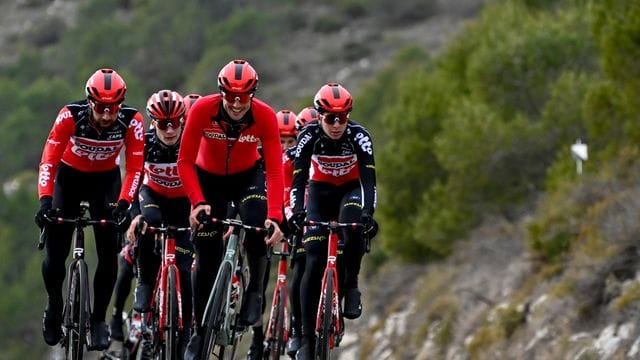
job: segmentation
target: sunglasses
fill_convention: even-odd
[[[349,113],[347,112],[335,113],[327,112],[322,114],[322,118],[324,123],[329,125],[333,125],[337,122],[341,125],[346,124],[349,118]]]
[[[252,92],[238,93],[222,91],[221,93],[223,98],[227,101],[232,103],[236,101],[236,100],[240,102],[240,103],[244,103],[248,102],[253,96],[255,94]]]
[[[93,111],[100,114],[104,113],[105,111],[109,111],[110,113],[114,113],[118,112],[122,104],[118,103],[103,103],[92,101],[90,101]]]
[[[159,129],[164,131],[168,129],[168,127],[170,127],[174,129],[176,129],[180,126],[182,122],[182,118],[173,118],[157,119],[153,118],[154,123],[155,121],[155,126]]]

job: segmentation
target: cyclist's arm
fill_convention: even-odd
[[[126,163],[125,170],[125,175],[119,198],[119,200],[125,200],[130,204],[135,196],[140,185],[144,159],[144,122],[141,114],[137,112],[131,121],[125,135],[125,159]]]
[[[268,218],[282,223],[282,211],[284,192],[284,185],[282,164],[281,157],[282,152],[280,142],[280,138],[275,113],[270,107],[268,111],[264,111],[259,114],[263,116],[264,124],[264,131],[261,140],[266,171],[267,194]]]
[[[311,164],[311,159],[314,142],[313,140],[314,136],[308,126],[300,134],[298,138],[299,140],[296,150],[296,155],[294,159],[293,169],[293,177],[291,191],[290,195],[292,211],[295,213],[304,210],[305,190],[309,176],[309,168]]]
[[[363,212],[373,215],[376,205],[377,200],[376,179],[374,152],[373,150],[372,138],[366,129],[362,127],[360,131],[357,134],[354,143],[358,160],[361,188],[362,186],[363,200]]]
[[[45,143],[39,167],[38,188],[39,198],[46,196],[52,196],[53,192],[54,180],[57,169],[66,148],[75,131],[75,121],[69,109],[65,106],[60,111]]]
[[[189,115],[189,120],[184,127],[179,151],[177,163],[179,175],[184,188],[193,206],[205,202],[204,196],[202,192],[195,168],[195,163],[200,143],[204,129],[210,121],[207,112],[207,108],[204,101],[197,101],[190,110]],[[209,154],[209,156],[219,156],[219,154]]]

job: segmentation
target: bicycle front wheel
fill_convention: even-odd
[[[67,298],[68,316],[66,323],[67,329],[67,347],[66,358],[70,360],[79,360],[83,359],[83,352],[86,341],[87,325],[87,311],[88,281],[88,275],[86,265],[83,260],[78,260],[72,268],[69,280],[69,290]]]
[[[284,336],[285,332],[285,301],[286,301],[283,288],[278,288],[274,295],[276,297],[274,306],[271,310],[272,314],[270,315],[269,328],[270,337],[267,345],[268,353],[266,354],[268,359],[279,359],[280,355],[284,354],[285,342]]]
[[[332,307],[334,278],[333,277],[333,272],[328,272],[327,274],[325,291],[323,295],[322,302],[321,327],[318,341],[316,347],[316,358],[322,360],[330,359],[331,342],[333,321],[334,323]]]
[[[203,341],[203,350],[201,360],[208,360],[213,353],[215,359],[222,359],[224,355],[224,351],[228,341],[226,337],[226,329],[224,329],[224,323],[226,307],[227,293],[228,287],[232,280],[232,270],[231,265],[227,262],[223,262],[219,270],[213,290],[213,299],[208,312],[205,335]],[[224,344],[216,344],[217,340]],[[225,339],[217,339],[222,336]],[[240,309],[234,309],[237,311]]]
[[[177,343],[179,328],[177,280],[176,268],[172,266],[168,268],[167,277],[167,288],[165,314],[165,324],[161,324],[163,333],[164,343],[162,349],[162,359],[169,360],[177,358],[178,351],[177,348]]]

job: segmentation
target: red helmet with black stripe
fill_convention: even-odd
[[[278,124],[279,132],[281,137],[288,136],[292,137],[296,137],[298,132],[296,129],[296,115],[292,111],[284,109],[286,110],[281,110],[276,113],[276,116]]]
[[[118,103],[124,101],[126,90],[126,85],[122,77],[113,69],[104,68],[96,71],[86,82],[85,90],[87,98],[94,101],[102,103]]]
[[[314,107],[310,106],[305,108],[297,115],[296,122],[296,130],[301,131],[308,123],[319,120],[319,113]]]
[[[348,112],[352,110],[353,100],[351,94],[341,85],[337,83],[328,83],[320,88],[314,98],[314,107],[321,114],[326,112],[339,113]]]
[[[245,60],[238,59],[230,62],[221,69],[218,76],[218,86],[221,91],[225,91],[231,93],[247,93],[256,92],[258,81],[258,75],[254,68]]]
[[[154,119],[174,119],[182,117],[185,113],[185,107],[182,96],[178,92],[170,90],[162,90],[156,93],[155,93],[149,97],[146,108],[147,114]]]

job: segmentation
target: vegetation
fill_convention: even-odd
[[[587,246],[613,254],[619,249],[607,247],[604,224],[623,202],[606,191],[631,185],[640,173],[637,160],[640,150],[640,8],[638,0],[507,0],[490,2],[438,56],[431,56],[416,47],[404,48],[387,67],[356,92],[354,118],[370,119],[367,124],[375,135],[379,178],[379,208],[376,215],[382,226],[374,248],[376,265],[393,256],[416,263],[448,256],[456,240],[461,239],[486,216],[498,214],[514,220],[531,209],[532,200],[542,200],[529,226],[528,248],[544,265],[555,268],[578,248],[584,256],[597,256]],[[45,299],[39,271],[41,255],[33,250],[38,233],[31,221],[36,208],[35,174],[43,142],[60,105],[83,96],[82,87],[89,73],[102,66],[116,67],[128,80],[128,102],[141,108],[147,95],[160,88],[175,88],[184,92],[210,92],[215,81],[214,71],[234,56],[263,61],[273,58],[278,39],[304,27],[321,35],[341,27],[351,17],[373,16],[377,12],[386,12],[392,22],[411,21],[433,14],[435,1],[405,1],[401,7],[390,8],[384,0],[332,0],[319,9],[325,12],[313,20],[277,21],[294,13],[291,1],[279,0],[275,11],[266,12],[258,1],[228,2],[138,0],[88,0],[79,8],[75,26],[65,31],[48,32],[52,26],[44,26],[24,36],[18,61],[0,66],[0,128],[4,137],[0,144],[0,178],[6,189],[0,195],[0,242],[2,287],[0,343],[11,357],[23,358],[41,344],[37,321]],[[500,316],[500,326],[490,325],[478,331],[468,349],[473,355],[481,352],[484,344],[497,342],[511,335],[523,320],[519,312],[510,308]],[[439,318],[432,314],[430,321],[443,321],[435,340],[441,347],[447,346],[456,314],[452,299],[443,299]],[[567,147],[578,138],[589,144],[590,154],[582,176],[577,176]],[[355,59],[367,53],[367,46],[354,43],[346,57]],[[261,72],[261,81],[267,84],[278,75],[265,66]],[[637,299],[637,288],[626,291],[626,299]],[[635,229],[635,225],[624,223],[624,229]]]

